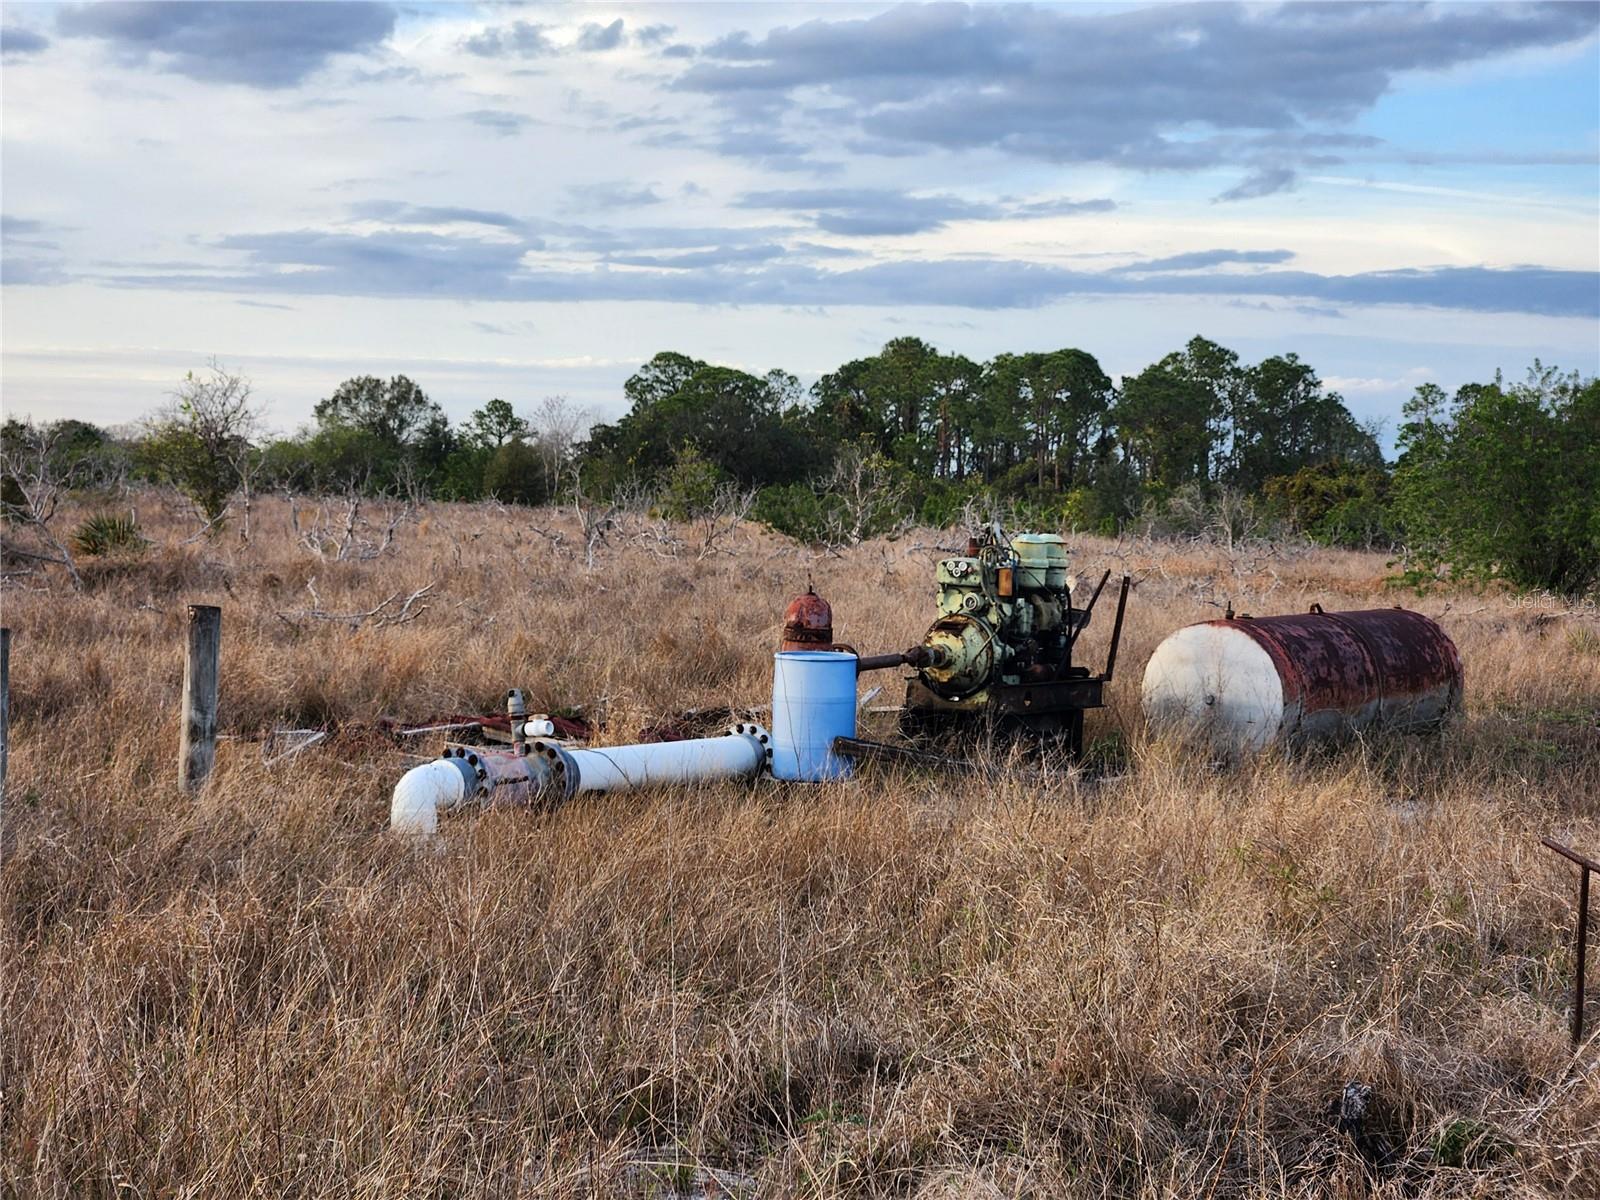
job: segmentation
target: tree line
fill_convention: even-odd
[[[624,383],[625,413],[600,424],[559,396],[526,413],[493,398],[457,425],[406,376],[349,378],[315,406],[312,423],[288,437],[265,437],[249,381],[218,366],[186,376],[163,409],[126,437],[71,420],[43,429],[11,419],[3,429],[5,504],[14,521],[23,510],[26,446],[59,477],[85,487],[120,479],[169,483],[192,500],[202,521],[221,524],[235,505],[264,490],[541,504],[575,497],[654,504],[665,515],[691,519],[721,510],[812,542],[853,541],[914,521],[946,526],[977,509],[1003,508],[1027,524],[1114,533],[1130,527],[1192,534],[1223,521],[1231,535],[1285,530],[1331,544],[1396,549],[1414,581],[1451,575],[1570,592],[1592,588],[1600,570],[1600,383],[1535,365],[1524,383],[1471,383],[1451,397],[1429,383],[1405,407],[1397,462],[1386,463],[1376,434],[1293,352],[1252,363],[1200,336],[1137,373],[1114,380],[1082,349],[999,355],[983,363],[906,336],[822,376],[808,389],[781,369],[760,376],[674,352],[657,353]]]
[[[1330,473],[1354,499],[1377,499],[1385,466],[1375,433],[1355,420],[1337,394],[1326,389],[1311,366],[1292,353],[1245,365],[1234,352],[1202,338],[1116,384],[1089,353],[1076,349],[999,356],[983,364],[908,336],[822,376],[807,394],[787,372],[755,376],[674,353],[658,354],[626,383],[629,411],[615,423],[595,426],[585,447],[586,468],[602,486],[616,486],[627,478],[666,478],[687,446],[722,478],[761,491],[757,510],[803,528],[827,502],[814,485],[843,464],[853,472],[864,455],[897,484],[912,511],[929,523],[946,524],[974,497],[1021,505],[1082,528],[1111,532],[1164,506],[1180,489],[1230,489],[1253,495],[1306,468]],[[1380,540],[1387,535],[1371,510],[1346,509],[1327,530],[1333,537]]]

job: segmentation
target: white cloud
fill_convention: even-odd
[[[1353,394],[1387,403],[1417,361],[1455,365],[1445,356],[1374,349],[1374,339],[1461,344],[1515,372],[1532,348],[1566,365],[1595,369],[1593,321],[1370,309],[1361,296],[1247,297],[1237,309],[1172,290],[1135,297],[1045,289],[1043,308],[985,311],[1021,278],[1048,279],[1166,258],[1165,272],[1198,276],[1291,270],[1322,279],[1405,269],[1533,266],[1594,272],[1596,194],[1542,189],[1537,165],[1477,180],[1460,164],[1362,162],[1360,168],[1302,170],[1299,187],[1223,206],[1208,203],[1255,167],[1260,141],[1205,145],[1224,165],[1156,176],[1101,163],[1060,166],[985,144],[953,153],[908,133],[892,148],[813,92],[745,104],[671,85],[699,61],[663,56],[674,43],[703,47],[742,27],[757,45],[776,27],[838,21],[843,10],[738,4],[619,9],[405,8],[384,39],[295,42],[277,66],[258,58],[245,85],[217,81],[193,61],[145,38],[60,37],[8,64],[4,75],[6,215],[53,227],[6,262],[3,344],[8,403],[111,408],[213,353],[250,363],[289,421],[345,374],[408,361],[452,405],[514,378],[531,396],[565,389],[604,409],[633,364],[668,346],[749,366],[822,371],[922,322],[977,356],[1071,341],[1128,370],[1200,333],[1275,352],[1296,348]],[[347,296],[302,295],[275,279],[225,297],[81,283],[19,287],[25,265],[40,279],[140,276],[299,272],[309,282],[340,270]],[[504,285],[518,274],[595,275],[597,300],[551,305]],[[545,25],[551,53],[481,55],[461,43],[521,19]],[[648,282],[679,302],[618,301],[621,274]],[[578,51],[585,23],[607,31],[620,14],[624,26],[610,47]],[[1134,77],[1105,80],[1105,103],[1142,101]],[[1509,97],[1538,76],[1490,71],[1493,57],[1476,59]],[[1221,249],[1292,254],[1286,261],[1216,259]],[[1062,199],[1115,201],[1115,209],[1047,211]],[[830,163],[839,173],[820,182],[788,169]],[[740,198],[764,195],[794,203],[740,208]],[[1177,13],[1139,18],[1200,27]],[[637,36],[648,25],[673,25],[672,34]]]

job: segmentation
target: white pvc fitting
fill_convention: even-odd
[[[439,759],[418,766],[407,772],[396,784],[391,804],[390,829],[408,835],[431,835],[437,831],[439,814],[462,803],[467,794],[467,778],[453,760]]]

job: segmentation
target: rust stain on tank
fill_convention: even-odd
[[[813,588],[808,587],[808,591],[791,602],[785,612],[780,648],[783,652],[830,649],[834,643],[831,607],[826,600],[816,594]]]
[[[1437,623],[1419,613],[1397,608],[1326,613],[1314,605],[1313,612],[1295,615],[1217,620],[1206,624],[1241,630],[1270,656],[1284,687],[1284,700],[1307,713],[1334,710],[1353,715],[1365,713],[1380,719],[1391,712],[1398,714],[1422,697],[1438,697],[1442,710],[1459,707],[1463,683],[1462,666],[1454,644]]]

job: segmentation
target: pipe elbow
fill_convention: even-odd
[[[468,795],[468,781],[463,764],[454,759],[439,759],[418,766],[407,772],[396,784],[391,803],[390,830],[407,835],[431,835],[437,831],[439,815],[462,804]]]

